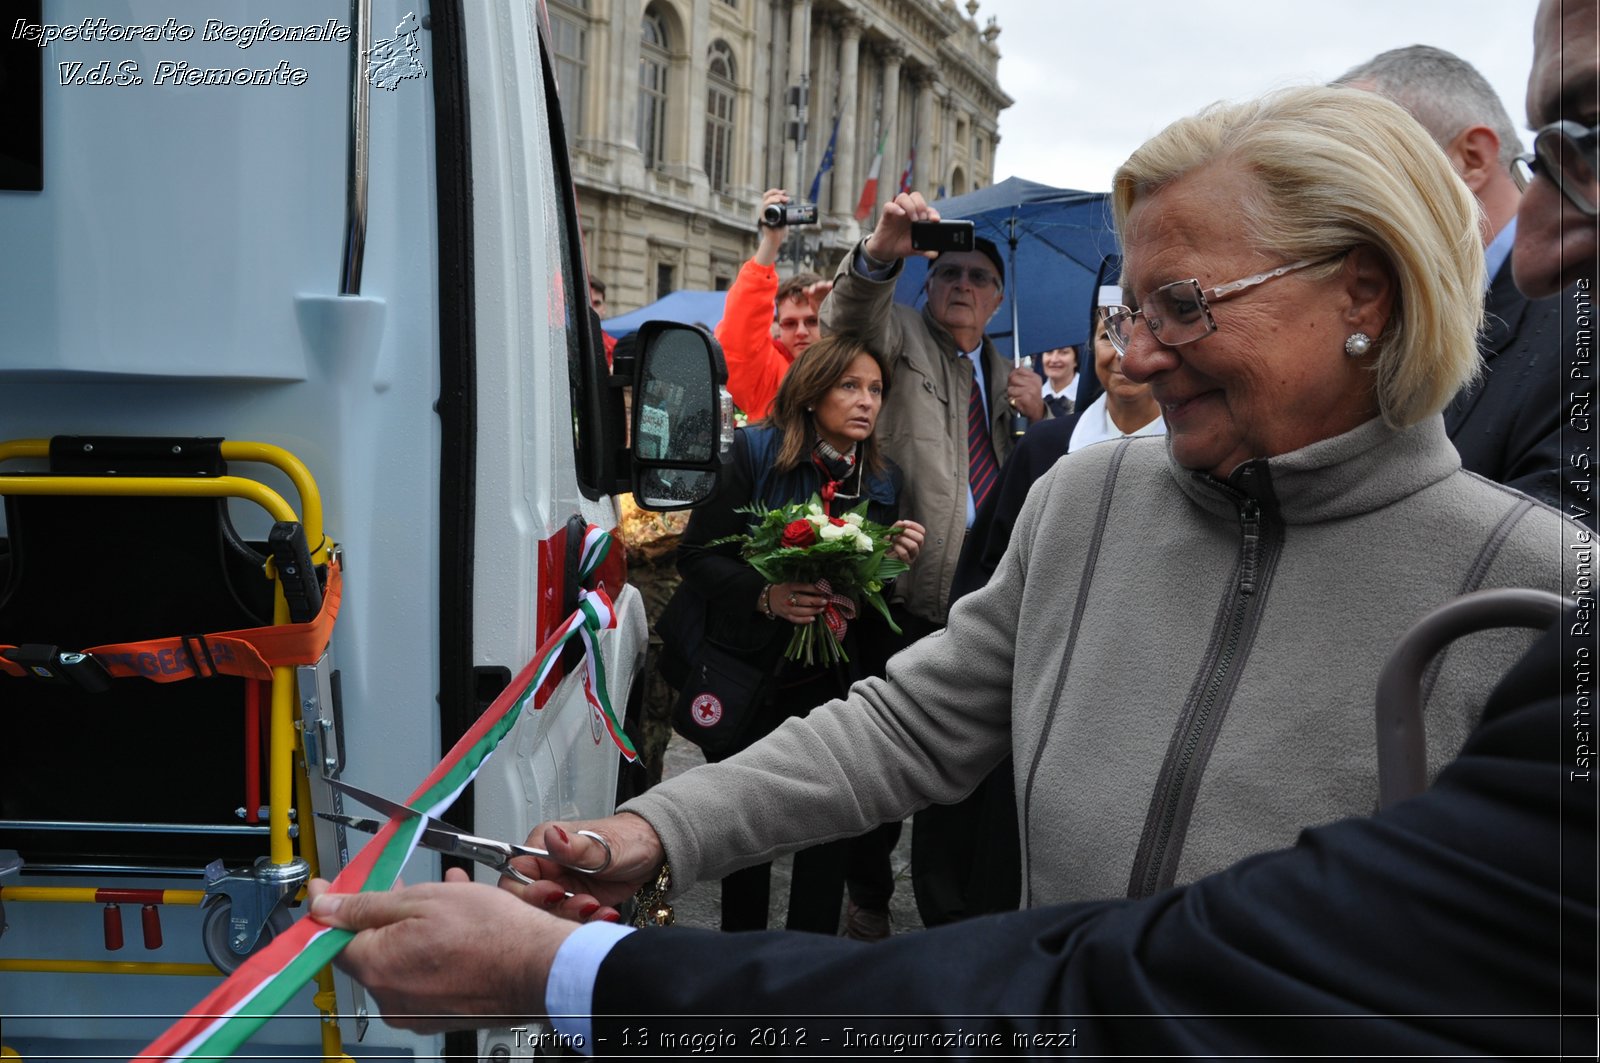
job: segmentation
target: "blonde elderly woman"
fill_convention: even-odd
[[[615,905],[653,877],[665,859],[678,886],[962,797],[1007,751],[1016,757],[1025,904],[1151,894],[1293,841],[1301,828],[1372,810],[1377,797],[1373,702],[1377,672],[1400,635],[1430,608],[1478,587],[1525,586],[1560,591],[1563,545],[1580,531],[1547,505],[1462,471],[1439,412],[1474,373],[1484,267],[1473,199],[1427,134],[1398,107],[1368,92],[1310,87],[1204,111],[1158,133],[1118,170],[1112,187],[1128,305],[1108,314],[1129,378],[1151,384],[1169,431],[1071,454],[1035,485],[993,580],[954,609],[948,627],[893,658],[886,672],[727,762],[668,781],[591,827],[612,840],[613,870],[587,879],[545,868],[572,891]],[[1534,636],[1497,632],[1457,642],[1428,688],[1425,706],[1430,774],[1457,752],[1492,686]],[[592,867],[600,848],[565,824],[570,842],[542,827],[535,840]]]
[[[1128,376],[1151,385],[1169,427],[1165,437],[1135,437],[1067,455],[1035,485],[993,580],[954,607],[947,628],[895,656],[887,670],[733,758],[668,780],[605,820],[540,826],[533,840],[583,867],[600,863],[601,845],[576,833],[583,826],[607,838],[612,858],[603,874],[579,875],[537,860],[527,868],[551,880],[523,894],[576,917],[599,918],[668,865],[675,888],[961,797],[1007,752],[1015,754],[1025,904],[1152,894],[1294,841],[1302,828],[1373,811],[1378,797],[1372,697],[1378,670],[1401,633],[1433,607],[1473,588],[1521,586],[1560,590],[1563,547],[1585,533],[1541,503],[1461,470],[1439,413],[1474,371],[1484,266],[1472,197],[1428,135],[1398,107],[1368,92],[1308,87],[1209,109],[1173,124],[1133,154],[1113,179],[1127,306],[1108,315]],[[1446,652],[1424,698],[1430,775],[1456,754],[1495,684],[1535,636],[1497,631],[1461,640]],[[614,1008],[603,972],[592,1003],[596,1013]]]

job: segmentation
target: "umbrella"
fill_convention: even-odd
[[[723,316],[726,291],[678,290],[642,308],[602,321],[602,328],[609,335],[619,338],[633,333],[648,320],[663,320],[704,325],[708,331],[714,331]]]
[[[973,220],[976,235],[993,241],[1006,261],[1005,297],[986,332],[1003,355],[1014,358],[1068,345],[1083,345],[1088,338],[1095,284],[1104,260],[1118,253],[1107,194],[1060,189],[1014,177],[984,189],[932,203],[944,220]],[[898,301],[920,306],[928,261],[919,257],[908,258],[895,290]]]

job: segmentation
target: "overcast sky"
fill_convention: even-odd
[[[1390,48],[1422,43],[1450,50],[1475,65],[1496,89],[1519,131],[1524,130],[1524,95],[1532,54],[1532,24],[1538,0],[1126,0],[980,0],[977,22],[999,18],[1000,86],[1017,102],[1001,113],[995,180],[1016,176],[1060,187],[1106,192],[1114,169],[1143,141],[1172,121],[1218,99],[1246,99],[1278,87],[1326,82],[1354,65]]]

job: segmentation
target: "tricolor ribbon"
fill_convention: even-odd
[[[604,590],[583,591],[576,611],[547,638],[530,661],[405,802],[424,816],[389,821],[334,879],[330,891],[341,893],[388,890],[396,881],[428,818],[449,807],[527,708],[532,709],[535,693],[559,662],[563,646],[576,633],[585,645],[584,692],[593,710],[603,716],[614,742],[630,762],[637,756],[610,704],[596,634],[617,624],[612,602]],[[302,918],[248,960],[192,1010],[137,1055],[134,1060],[222,1059],[231,1056],[252,1034],[288,1004],[308,981],[338,954],[354,935]],[[611,545],[610,535],[591,524],[585,535],[579,577],[586,580],[602,563]]]

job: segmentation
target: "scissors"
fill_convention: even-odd
[[[481,863],[524,884],[532,885],[535,881],[518,870],[510,861],[516,857],[530,856],[547,860],[574,871],[590,875],[602,873],[611,865],[613,856],[610,844],[602,835],[588,829],[575,832],[599,843],[606,854],[598,866],[584,867],[561,860],[543,849],[471,835],[431,815],[417,842],[428,849]],[[330,785],[365,805],[393,818],[409,819],[424,816],[419,810],[384,798],[338,780],[328,779]],[[384,822],[375,819],[352,817],[338,813],[319,812],[319,817],[368,833],[378,833]]]

